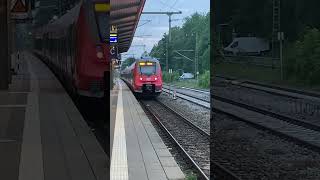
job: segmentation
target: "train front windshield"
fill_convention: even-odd
[[[156,74],[156,63],[152,62],[140,62],[139,64],[139,68],[140,74],[147,75],[152,75]]]

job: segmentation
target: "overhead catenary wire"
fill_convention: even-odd
[[[169,19],[169,31],[168,36],[169,36],[167,41],[166,56],[166,71],[169,72],[169,46],[171,39],[171,16],[175,14],[182,14],[182,12],[180,11],[175,12],[171,11],[171,12],[169,11],[167,12],[142,12],[142,14],[148,14],[159,15],[160,14],[164,15],[168,15]]]
[[[159,0],[160,3],[170,9],[167,10],[171,10],[174,9],[175,10],[179,10],[175,8],[174,7],[177,2],[177,0],[175,1],[173,5],[171,5],[171,6],[166,3],[162,2],[164,1]]]

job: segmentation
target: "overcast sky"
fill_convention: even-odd
[[[144,50],[144,47],[140,45],[145,45],[145,51],[150,52],[152,48],[163,36],[163,34],[168,32],[168,15],[147,15],[141,14],[140,21],[138,27],[134,35],[139,37],[134,37],[133,41],[129,50],[127,53],[123,53],[123,59],[133,55],[134,54],[136,58],[140,57]],[[196,12],[205,13],[209,12],[210,8],[210,0],[147,0],[143,11],[147,12],[154,11],[182,11],[182,14],[174,15],[172,17],[172,27],[177,26],[182,26],[184,18],[189,16]],[[147,21],[152,20],[149,22]]]

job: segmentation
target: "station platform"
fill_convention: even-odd
[[[110,173],[111,179],[148,180],[175,180],[186,179],[183,173],[168,149],[138,102],[126,84],[121,79],[116,79],[114,88],[111,92],[111,130],[112,134],[111,143],[111,162]]]
[[[19,69],[17,75],[13,76],[13,81],[8,91],[0,91],[0,179],[9,180],[101,180],[108,179],[107,170],[109,167],[109,160],[85,121],[60,83],[46,65],[40,60],[27,51],[20,54],[19,61],[13,57],[13,64],[19,64]]]

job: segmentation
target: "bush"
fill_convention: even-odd
[[[180,76],[179,73],[180,72],[174,72],[171,74],[170,74],[167,72],[163,71],[162,74],[163,81],[167,83],[171,83],[175,81],[178,81]]]
[[[198,86],[202,88],[209,88],[210,86],[210,71],[206,71],[205,73],[199,76]]]
[[[290,47],[288,49],[286,53],[285,63],[285,67],[286,73],[289,78],[301,81],[306,84],[311,85],[320,84],[320,34],[319,30],[314,28],[315,29],[307,29],[304,35],[300,40],[296,42]]]

